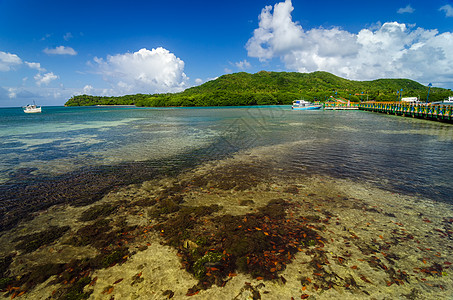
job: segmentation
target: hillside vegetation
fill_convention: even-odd
[[[230,106],[253,105],[289,104],[296,99],[303,99],[313,101],[327,101],[333,97],[356,102],[363,100],[386,101],[395,101],[399,95],[397,91],[403,90],[403,97],[418,97],[422,100],[426,100],[428,88],[420,83],[406,79],[381,79],[370,81],[354,81],[345,79],[326,72],[301,73],[293,72],[270,72],[263,71],[253,74],[243,72],[225,75],[196,87],[189,88],[179,93],[155,94],[140,94],[115,97],[110,97],[83,95],[74,96],[66,102],[65,106],[110,105],[121,105],[154,106],[162,107],[169,106]],[[451,95],[451,90],[439,88],[431,88],[429,97],[429,101],[440,101]]]

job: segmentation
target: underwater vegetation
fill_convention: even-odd
[[[99,218],[103,218],[107,217],[116,211],[117,207],[110,204],[104,204],[100,205],[94,206],[93,207],[83,212],[78,220],[86,222],[87,221],[91,221]]]
[[[296,218],[288,217],[286,211],[295,205],[282,199],[274,199],[256,212],[240,216],[224,215],[217,216],[211,215],[220,208],[216,207],[183,207],[180,211],[154,227],[158,231],[168,244],[178,249],[183,266],[199,280],[198,284],[188,291],[188,295],[194,294],[213,285],[224,286],[228,280],[238,272],[249,274],[254,278],[270,280],[279,278],[278,273],[286,268],[296,253],[310,247],[323,247],[325,243],[315,227],[302,217]]]
[[[16,249],[21,250],[27,253],[34,251],[44,245],[49,244],[61,237],[64,233],[71,228],[68,226],[61,227],[51,226],[50,228],[44,231],[24,236],[20,236],[13,241],[21,241],[16,245]]]
[[[0,232],[6,230],[10,229],[17,225],[20,220],[32,219],[32,213],[63,203],[75,206],[85,206],[96,202],[100,200],[109,192],[116,187],[145,181],[154,177],[157,174],[151,165],[144,163],[131,163],[133,164],[111,167],[113,166],[105,166],[86,168],[68,174],[42,178],[31,174],[27,175],[27,180],[13,179],[7,184],[0,186],[0,201],[5,205],[0,211]],[[85,216],[89,218],[90,212]]]
[[[37,233],[18,237],[15,249],[28,253],[35,251],[42,246],[51,244],[61,237],[62,243],[78,247],[89,246],[95,247],[99,254],[92,258],[74,259],[66,263],[48,263],[29,267],[24,273],[19,276],[11,274],[9,268],[17,253],[4,257],[0,262],[0,292],[4,292],[6,296],[14,298],[23,294],[29,290],[53,277],[51,284],[61,284],[52,294],[52,299],[87,299],[92,291],[84,291],[84,288],[92,282],[90,275],[97,269],[108,268],[117,264],[124,263],[131,254],[125,241],[133,236],[123,234],[136,230],[136,226],[129,226],[121,219],[115,220],[102,218],[105,214],[100,213],[95,221],[91,221],[75,232],[70,232],[70,226],[59,227],[51,226],[47,229]],[[68,236],[62,237],[66,232]],[[99,211],[98,206],[94,209]],[[88,210],[90,214],[93,212]]]
[[[236,276],[242,273],[255,280],[253,284],[246,282],[239,293],[251,295],[252,299],[261,299],[262,293],[269,293],[268,281],[284,286],[291,279],[291,285],[300,284],[300,299],[307,299],[316,294],[336,292],[366,297],[381,287],[406,288],[397,295],[409,299],[418,299],[426,292],[422,289],[448,289],[447,279],[451,270],[448,255],[422,245],[416,231],[408,230],[397,220],[398,212],[390,213],[357,199],[349,199],[342,195],[329,196],[303,192],[303,187],[290,184],[260,186],[260,192],[266,195],[265,200],[249,196],[259,185],[259,178],[267,175],[260,165],[251,166],[238,164],[227,168],[228,172],[219,168],[204,176],[195,175],[189,180],[171,184],[167,181],[153,188],[152,192],[141,194],[135,187],[117,193],[113,201],[93,205],[85,209],[71,226],[49,226],[39,232],[18,236],[14,241],[15,251],[0,259],[0,291],[6,297],[16,298],[44,282],[55,288],[49,299],[86,299],[92,296],[97,280],[96,271],[124,263],[139,251],[144,251],[155,242],[169,246],[176,250],[182,267],[198,282],[189,288],[185,287],[176,292],[165,287],[158,292],[165,298],[172,298],[178,294],[195,295],[214,286],[224,287],[228,283],[237,284]],[[78,248],[81,254],[86,249],[93,250],[89,256],[56,263],[29,264],[19,272],[13,266],[25,255],[38,255],[57,245],[61,247]],[[378,218],[389,229],[381,234],[371,223],[351,225],[342,221],[342,216],[331,213],[331,209],[349,205],[350,210]],[[140,285],[148,279],[145,263],[133,277],[116,279],[100,289],[105,297],[113,296],[117,284],[125,279],[130,281],[130,286]],[[431,233],[448,242],[452,237],[453,218],[444,218],[442,222],[437,222]],[[413,252],[421,253],[410,267],[403,263],[408,249]],[[210,195],[225,205],[194,205],[189,203],[217,203],[199,201]],[[226,213],[229,205],[236,206],[239,215]],[[296,258],[299,265],[296,271],[288,267]],[[432,224],[427,216],[419,216],[423,224]],[[285,270],[294,275],[290,278],[285,274]]]

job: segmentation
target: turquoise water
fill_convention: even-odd
[[[378,114],[360,111],[313,111],[299,112],[293,111],[287,106],[270,107],[196,108],[171,108],[167,109],[124,107],[44,107],[42,114],[24,114],[20,108],[0,108],[0,189],[2,202],[27,201],[26,196],[18,192],[43,180],[51,181],[57,178],[72,178],[90,170],[91,174],[114,167],[116,174],[121,174],[121,168],[129,169],[133,166],[149,177],[158,176],[172,170],[193,166],[207,160],[218,159],[249,148],[296,143],[291,153],[285,154],[281,161],[281,168],[288,173],[317,173],[367,182],[399,193],[416,194],[433,200],[451,202],[453,197],[453,126],[448,124]],[[3,205],[3,213],[10,207]]]
[[[0,136],[2,147],[0,155],[0,171],[2,180],[7,180],[12,173],[22,169],[34,169],[33,173],[37,175],[59,174],[78,169],[85,166],[115,164],[127,161],[141,161],[159,158],[166,158],[185,151],[205,146],[213,137],[216,133],[205,124],[217,121],[208,117],[189,118],[174,111],[122,108],[77,108],[49,107],[44,109],[42,114],[25,114],[17,109],[1,109]]]

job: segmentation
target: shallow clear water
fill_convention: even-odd
[[[122,107],[44,108],[42,114],[26,115],[19,109],[0,109],[0,250],[6,264],[4,275],[21,290],[2,291],[6,297],[22,293],[26,299],[43,299],[69,291],[68,285],[49,282],[33,287],[47,278],[40,275],[44,269],[47,275],[64,279],[59,270],[48,266],[55,261],[71,265],[75,257],[83,257],[85,269],[72,275],[74,280],[89,273],[91,283],[86,286],[96,299],[114,292],[115,298],[136,297],[159,299],[169,291],[178,299],[190,294],[197,282],[180,255],[193,255],[199,236],[205,237],[207,244],[197,252],[227,253],[229,241],[263,230],[263,239],[282,237],[282,243],[269,243],[268,250],[251,247],[247,255],[262,256],[258,261],[268,262],[270,253],[276,252],[276,244],[291,247],[299,246],[291,264],[279,271],[276,279],[264,283],[251,272],[228,276],[226,289],[216,287],[201,291],[197,299],[244,299],[252,287],[270,298],[306,298],[310,293],[320,299],[363,299],[365,294],[374,299],[398,299],[403,298],[450,299],[452,287],[450,277],[452,225],[453,125],[359,111],[293,111],[287,106],[270,107],[214,108],[175,108],[167,109]],[[126,262],[106,267],[89,267],[87,263],[101,255],[112,255],[131,250]],[[324,242],[315,247],[301,233],[294,235],[297,228],[314,228]],[[169,229],[176,226],[176,248],[161,245],[174,237]],[[195,208],[193,218],[187,218],[182,212],[183,208]],[[258,212],[272,204],[275,215],[269,210],[264,216]],[[278,214],[279,209],[287,210],[285,218]],[[199,220],[191,227],[185,220]],[[222,209],[214,214],[206,207]],[[274,234],[267,233],[272,228],[279,229]],[[42,280],[33,283],[37,273]],[[268,271],[275,273],[276,263]],[[233,233],[225,238],[224,232]]]
[[[282,156],[281,167],[289,173],[312,172],[370,182],[401,193],[418,194],[435,200],[451,201],[453,193],[453,150],[453,125],[358,111],[316,111],[296,112],[285,106],[270,107],[216,108],[174,108],[168,109],[117,107],[45,107],[42,114],[25,114],[18,108],[0,108],[0,182],[35,180],[41,176],[55,176],[79,170],[85,167],[107,166],[133,162],[152,162],[157,169],[167,169],[168,165],[189,164],[217,158],[249,148],[290,143],[296,143],[292,152]]]

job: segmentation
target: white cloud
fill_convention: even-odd
[[[207,78],[206,82],[207,82],[218,79],[220,77],[215,77],[211,78]]]
[[[195,84],[199,85],[203,83],[203,80],[200,78],[196,78],[195,80]]]
[[[159,48],[148,50],[144,48],[134,53],[129,53],[113,55],[108,55],[106,59],[96,57],[94,61],[97,65],[99,73],[103,75],[104,79],[112,84],[112,88],[111,93],[117,94],[140,93],[152,93],[175,92],[182,91],[187,85],[188,78],[184,72],[184,62],[166,49],[159,47]]]
[[[40,72],[44,72],[47,70],[44,68],[42,68],[40,63],[23,61],[18,55],[4,52],[0,51],[0,71],[10,71],[15,69],[15,67],[24,64],[31,69],[32,69],[36,70]]]
[[[88,95],[92,93],[94,90],[93,86],[89,85],[85,85],[83,89],[82,95],[83,94]]]
[[[17,88],[9,87],[0,87],[0,100],[8,100],[15,99],[17,96],[18,89]],[[1,103],[4,101],[1,101],[0,104],[1,105],[3,106],[5,103]]]
[[[6,100],[6,103],[0,101],[0,105],[13,106],[15,106],[19,105],[15,102],[18,101],[22,101],[31,98],[36,98],[37,94],[31,92],[23,87],[0,87],[0,100]],[[12,102],[8,100],[16,99]],[[21,105],[23,104],[18,104]]]
[[[50,72],[43,75],[40,73],[36,74],[34,77],[35,80],[37,85],[40,86],[43,84],[47,85],[52,81],[58,79],[59,77],[52,72]]]
[[[12,70],[16,66],[22,65],[23,63],[30,68],[33,69],[43,72],[46,70],[42,68],[40,63],[23,61],[18,55],[4,52],[0,51],[0,71],[8,71]]]
[[[247,69],[251,67],[251,64],[246,60],[245,60],[235,63],[236,67],[242,70],[243,70]]]
[[[32,62],[25,62],[25,63],[29,68],[37,70],[41,72],[45,72],[46,70],[43,68],[42,68],[40,63]]]
[[[448,5],[445,5],[440,8],[439,7],[439,11],[441,11],[445,12],[447,18],[448,17],[453,17],[453,7],[451,5],[447,4]]]
[[[248,42],[246,46],[248,52],[251,57],[257,57],[261,60],[271,59],[276,54],[278,55],[287,51],[290,49],[300,47],[302,42],[301,35],[303,32],[302,27],[296,22],[292,22],[291,11],[292,13],[293,8],[290,0],[274,5],[274,12],[272,15],[272,6],[267,6],[263,9],[259,18],[259,28],[255,29],[253,37]],[[263,47],[264,44],[268,45]]]
[[[41,38],[41,41],[45,41],[46,40],[52,36],[52,34],[47,34]]]
[[[8,96],[10,99],[15,98],[16,98],[17,94],[17,89],[15,88],[8,88]]]
[[[76,89],[70,88],[53,87],[32,85],[33,86],[0,86],[0,106],[5,107],[19,107],[36,101],[37,104],[42,105],[61,105],[76,93]]]
[[[409,5],[406,6],[406,7],[398,9],[397,13],[400,14],[408,13],[410,14],[416,11],[415,10],[415,9],[411,7],[410,3]]]
[[[69,47],[62,46],[58,46],[58,47],[50,49],[48,48],[46,48],[42,51],[45,53],[51,55],[77,55],[77,53],[73,48]]]
[[[1,51],[0,52],[0,71],[9,71],[16,66],[22,64],[22,60],[15,54],[8,53]]]
[[[291,1],[287,0],[277,4],[273,7],[267,6],[261,11],[259,26],[247,43],[246,48],[250,57],[255,57],[262,61],[267,61],[273,58],[279,58],[289,69],[301,72],[309,72],[321,70],[330,72],[340,76],[358,80],[366,80],[386,77],[391,78],[409,78],[424,82],[437,82],[442,83],[453,82],[453,32],[440,33],[436,30],[429,30],[395,22],[389,22],[376,26],[372,29],[363,29],[356,33],[352,33],[339,28],[316,28],[306,31],[296,22],[292,21],[291,13],[293,9]]]
[[[68,32],[69,33],[66,33],[63,37],[65,41],[69,41],[72,37],[73,39],[73,37],[72,33]]]
[[[30,62],[22,60],[18,55],[0,51],[0,71],[6,71],[4,72],[12,71],[17,72],[19,76],[14,75],[9,78],[16,82],[9,86],[0,86],[0,106],[18,106],[22,105],[31,98],[35,99],[46,98],[43,93],[51,89],[47,85],[58,78],[58,76],[51,72],[43,74],[47,70],[37,62]],[[28,86],[28,76],[22,76],[28,73],[23,67],[38,71],[34,77],[37,86]],[[25,71],[26,73],[20,73]]]

